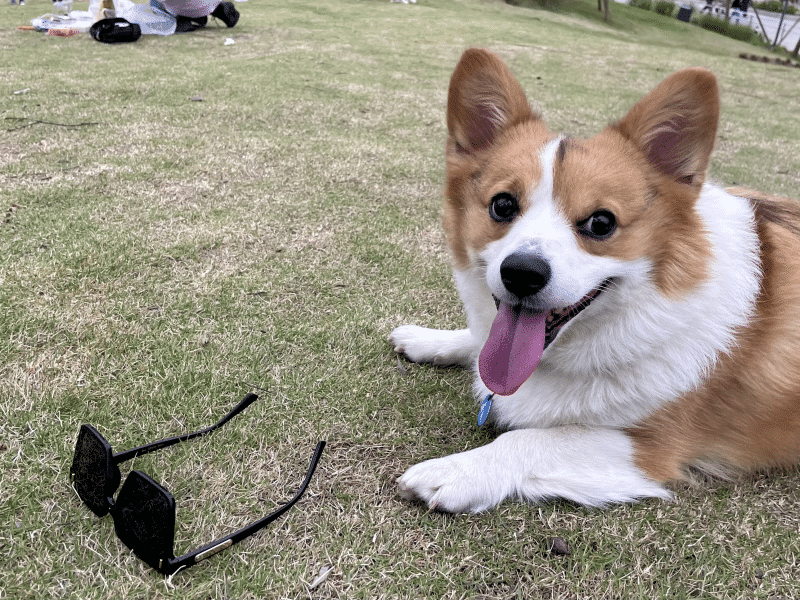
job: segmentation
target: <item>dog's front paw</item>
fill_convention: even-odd
[[[508,488],[501,473],[493,473],[490,477],[480,459],[480,449],[430,460],[412,466],[398,480],[399,495],[407,500],[419,500],[427,504],[430,509],[453,513],[480,512],[495,506],[512,493],[513,489]]]
[[[411,362],[430,363],[435,363],[437,359],[437,341],[440,331],[412,325],[404,325],[393,330],[388,339],[395,352],[405,355]]]
[[[425,328],[413,325],[405,325],[395,329],[389,336],[388,340],[396,352],[404,355],[413,362],[441,365],[455,365],[470,366],[474,350],[472,336],[467,329],[454,331],[440,330]]]

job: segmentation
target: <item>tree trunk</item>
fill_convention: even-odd
[[[783,25],[784,20],[788,5],[788,0],[784,0],[783,9],[779,22],[774,41],[771,48],[773,51],[778,44],[779,44],[781,29]]]

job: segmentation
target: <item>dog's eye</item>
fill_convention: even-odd
[[[595,239],[602,240],[609,238],[614,232],[616,228],[616,220],[613,214],[606,210],[601,210],[594,213],[588,218],[578,223],[579,233]]]
[[[498,222],[509,222],[514,219],[519,212],[519,206],[517,200],[511,194],[503,192],[496,195],[492,198],[489,207],[489,213],[492,219]]]

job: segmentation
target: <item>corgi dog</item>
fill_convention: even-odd
[[[791,201],[742,190],[725,190],[705,180],[721,106],[715,76],[705,69],[691,68],[675,72],[632,107],[628,114],[589,140],[553,134],[529,105],[521,86],[496,54],[472,48],[464,53],[451,78],[447,108],[446,179],[443,221],[458,290],[466,310],[468,329],[446,332],[406,324],[392,331],[389,344],[412,361],[473,368],[481,410],[503,433],[486,446],[413,465],[397,480],[401,496],[447,512],[482,512],[510,497],[534,501],[555,496],[594,507],[650,497],[671,498],[670,484],[694,468],[725,475],[800,462],[800,208]]]

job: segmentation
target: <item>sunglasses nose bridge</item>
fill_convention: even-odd
[[[108,486],[106,490],[107,495],[113,505],[113,495],[120,486],[121,478],[121,473],[118,465],[111,463],[111,475],[108,481]]]

